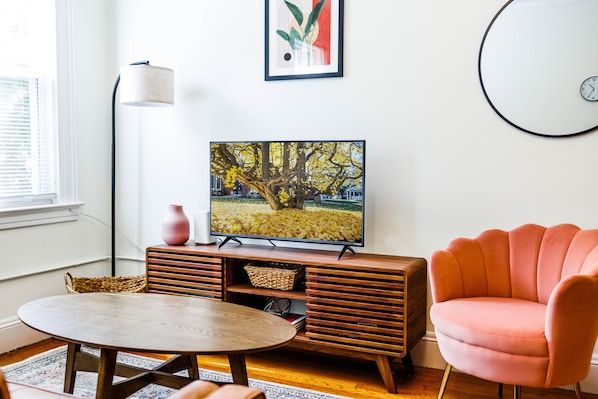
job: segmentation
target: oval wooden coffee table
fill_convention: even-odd
[[[236,304],[200,298],[157,294],[97,293],[87,293],[48,297],[32,301],[18,308],[18,316],[25,324],[39,331],[68,342],[67,360],[64,391],[72,394],[77,370],[98,372],[96,397],[100,399],[113,399],[123,398],[152,383],[179,389],[191,381],[199,378],[196,355],[207,354],[227,354],[234,383],[247,385],[248,381],[245,361],[245,354],[278,348],[293,339],[296,333],[295,327],[281,318],[263,311]],[[128,351],[176,355],[152,371],[116,363],[117,351]],[[101,349],[99,358],[81,350],[82,344]],[[172,374],[185,369],[189,371],[189,378]],[[113,384],[114,375],[128,378]]]

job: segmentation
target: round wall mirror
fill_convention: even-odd
[[[598,79],[595,87],[593,77],[598,75],[598,0],[510,0],[501,8],[488,27],[481,44],[478,63],[479,78],[485,95],[492,108],[507,122],[520,130],[541,136],[556,137],[577,135],[598,128]]]

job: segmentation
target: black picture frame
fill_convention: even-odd
[[[265,81],[297,79],[343,77],[343,32],[344,0],[311,0],[265,0]],[[309,4],[313,5],[311,10],[307,8]]]

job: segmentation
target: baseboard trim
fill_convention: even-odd
[[[0,353],[5,353],[43,340],[49,338],[49,336],[32,329],[21,322],[18,317],[14,317],[0,320],[0,337],[3,337],[0,341]]]
[[[440,353],[435,335],[433,331],[427,331],[425,335],[419,343],[414,348],[411,353],[413,361],[416,366],[438,369],[444,369],[446,365],[446,362]]]

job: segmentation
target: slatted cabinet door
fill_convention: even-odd
[[[324,266],[307,266],[306,293],[307,325],[306,334],[310,339],[332,343],[341,348],[353,350],[360,349],[368,353],[396,357],[404,357],[408,351],[405,345],[405,277],[403,273],[386,270],[359,270],[354,267],[347,268]]]
[[[218,300],[222,300],[222,284],[223,258],[208,256],[197,253],[189,253],[181,251],[172,251],[165,248],[149,247],[146,252],[146,258],[148,286],[148,292],[170,294],[197,296]]]

